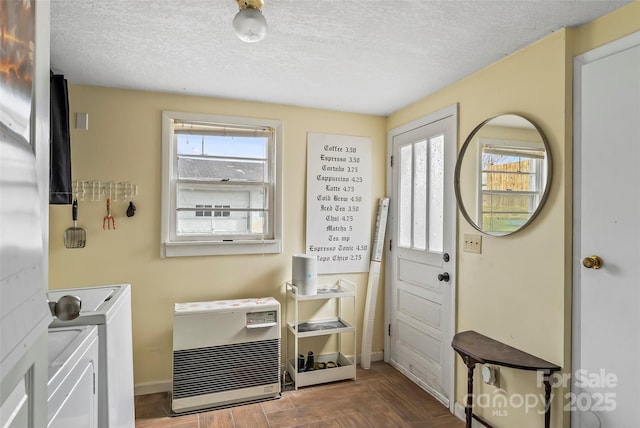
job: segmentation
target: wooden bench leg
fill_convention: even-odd
[[[464,359],[468,369],[468,385],[467,400],[465,408],[466,422],[466,428],[471,428],[472,424],[473,414],[473,376],[475,365],[475,361],[471,361],[470,359]]]
[[[550,404],[551,392],[551,373],[546,371],[544,373],[543,380],[545,391],[545,428],[550,428],[550,417],[551,411],[550,407],[551,403]]]

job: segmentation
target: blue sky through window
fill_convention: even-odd
[[[500,155],[490,154],[483,154],[483,167],[494,165],[500,165],[516,163],[521,161],[522,159],[521,157],[513,156]]]
[[[264,159],[267,155],[268,139],[264,137],[215,136],[190,135],[180,134],[177,137],[177,149],[179,155],[199,155]]]

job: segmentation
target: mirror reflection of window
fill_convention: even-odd
[[[542,143],[505,141],[501,140],[479,139],[480,176],[478,181],[479,209],[478,221],[481,229],[488,232],[508,233],[516,231],[526,223],[534,212],[542,199],[546,177],[545,148]]]
[[[552,175],[552,165],[549,144],[541,130],[529,120],[513,113],[490,118],[479,124],[465,140],[457,160],[454,184],[458,205],[463,216],[478,231],[495,236],[509,235],[529,225],[539,212],[547,197]]]

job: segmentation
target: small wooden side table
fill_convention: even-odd
[[[488,423],[473,413],[473,374],[476,363],[491,364],[529,371],[542,371],[545,390],[545,428],[550,428],[551,377],[554,372],[560,371],[561,367],[473,331],[465,331],[456,334],[453,338],[451,345],[460,356],[468,369],[468,388],[467,401],[465,406],[466,422],[466,427],[471,428],[472,419],[476,419],[484,425],[491,428]]]

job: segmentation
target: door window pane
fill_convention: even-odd
[[[399,203],[398,208],[399,226],[399,246],[421,251],[443,252],[444,202],[444,135],[441,134],[400,147],[399,152],[400,159],[399,184]]]
[[[443,248],[444,201],[444,135],[440,135],[429,139],[429,203],[428,207],[429,213],[429,251],[442,252]]]
[[[399,217],[398,221],[399,225],[399,246],[411,248],[412,224],[412,183],[413,173],[412,146],[408,145],[400,148],[399,177],[399,202],[398,207],[399,213]]]
[[[421,250],[426,249],[426,229],[427,225],[426,221],[427,215],[427,174],[428,170],[427,147],[427,141],[423,140],[414,144],[414,184],[413,227],[413,248]]]

